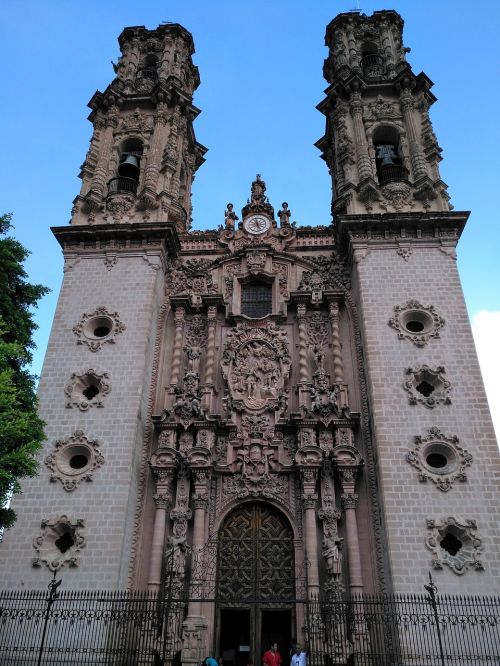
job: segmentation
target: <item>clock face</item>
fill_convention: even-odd
[[[269,219],[262,215],[250,215],[244,222],[244,227],[248,233],[253,234],[261,234],[268,230],[271,224]]]

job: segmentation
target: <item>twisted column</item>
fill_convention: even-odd
[[[306,316],[306,304],[299,304],[297,307],[297,316],[299,331],[299,383],[307,383],[309,378],[309,369],[307,353],[307,339]]]
[[[332,337],[332,349],[333,357],[334,379],[335,383],[344,383],[344,376],[340,336],[339,325],[339,306],[337,302],[331,302],[329,308],[329,314]]]
[[[215,359],[215,337],[217,321],[216,316],[216,307],[211,305],[208,309],[208,326],[207,345],[205,369],[205,384],[211,386],[213,385],[214,381]]]
[[[175,332],[172,359],[170,383],[171,387],[175,387],[179,382],[181,366],[182,354],[183,331],[185,322],[185,308],[179,306],[175,311],[175,315],[174,319],[175,323]]]

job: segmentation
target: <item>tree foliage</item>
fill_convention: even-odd
[[[44,438],[43,421],[38,417],[34,378],[27,369],[32,360],[33,334],[36,327],[31,310],[48,290],[43,286],[30,284],[22,264],[30,253],[16,239],[6,235],[12,227],[11,214],[0,216],[0,529],[12,525],[15,520],[15,512],[5,506],[11,493],[20,491],[19,479],[26,476],[33,476],[37,469],[36,455]]]

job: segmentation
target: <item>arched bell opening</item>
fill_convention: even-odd
[[[147,79],[156,84],[158,77],[157,73],[158,65],[158,56],[151,54],[147,54],[144,58],[142,62],[141,66],[137,73],[137,79]]]
[[[219,529],[217,567],[217,593],[216,652],[236,666],[244,666],[249,663],[261,663],[263,653],[271,642],[277,642],[282,656],[286,660],[291,639],[296,636],[295,579],[295,564],[293,530],[286,516],[274,506],[261,502],[247,502],[236,507],[224,519]]]
[[[136,138],[126,139],[120,146],[117,175],[108,182],[108,194],[114,194],[119,192],[136,194],[138,187],[140,175],[140,166],[144,148],[141,140]]]
[[[379,54],[377,45],[372,42],[365,42],[362,47],[361,68],[365,77],[369,79],[376,78],[383,75],[383,66],[384,60]]]
[[[375,151],[376,170],[379,184],[384,185],[391,182],[403,181],[407,180],[408,173],[406,168],[403,165],[400,136],[398,130],[391,126],[383,125],[376,128],[373,134],[373,144]]]

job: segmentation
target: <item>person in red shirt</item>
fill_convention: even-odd
[[[277,643],[271,643],[270,649],[265,652],[263,656],[262,663],[263,661],[263,666],[280,666],[282,661],[281,655],[279,654],[278,649]]]

